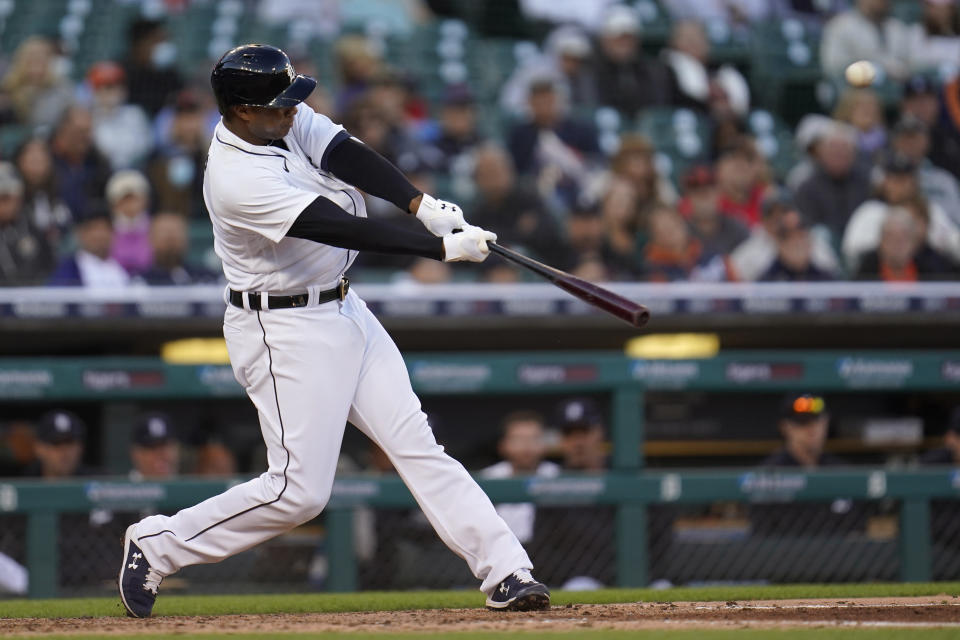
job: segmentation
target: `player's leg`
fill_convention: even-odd
[[[148,517],[130,528],[128,535],[161,578],[191,564],[214,562],[254,546],[318,515],[329,498],[343,433],[364,350],[363,335],[355,323],[339,313],[335,304],[294,310],[250,312],[229,308],[224,330],[234,372],[258,410],[268,455],[267,473],[169,517],[161,515]]]
[[[474,575],[482,580],[481,590],[489,596],[518,570],[530,570],[532,563],[519,541],[495,510],[490,500],[461,464],[445,453],[435,438],[413,390],[401,355],[389,335],[358,298],[350,295],[351,311],[364,324],[367,346],[349,419],[386,453],[442,540],[456,553],[465,559]],[[542,586],[536,583],[540,593],[522,604],[531,608],[547,605],[548,597]],[[524,588],[526,583],[516,583],[512,596]]]

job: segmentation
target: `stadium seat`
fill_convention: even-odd
[[[815,89],[822,76],[819,61],[819,36],[798,20],[787,20],[759,24],[755,28],[751,45],[753,65],[750,70],[751,87],[754,93],[754,102],[780,114],[788,122],[793,124],[807,113],[820,110]]]

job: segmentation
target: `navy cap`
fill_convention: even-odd
[[[794,422],[806,424],[814,421],[827,414],[827,408],[824,399],[818,395],[806,393],[798,394],[789,394],[783,398],[781,406],[781,418]]]
[[[162,413],[150,413],[143,416],[137,421],[133,434],[133,442],[139,446],[152,447],[178,441],[177,435],[168,416]]]
[[[37,438],[41,441],[48,444],[62,444],[76,442],[81,442],[85,439],[86,427],[82,420],[72,412],[61,410],[55,410],[47,413],[41,418],[37,426]]]
[[[918,167],[917,163],[901,154],[891,153],[885,157],[882,164],[882,168],[886,173],[899,174],[911,174],[915,172]]]
[[[557,418],[558,426],[565,432],[580,430],[584,430],[603,425],[603,419],[596,405],[590,398],[575,398],[566,401],[560,405]]]
[[[473,92],[467,84],[453,84],[448,86],[444,89],[442,101],[445,106],[470,106],[474,104],[476,100]]]
[[[904,97],[911,97],[917,95],[936,95],[938,92],[936,81],[927,75],[918,74],[912,76],[906,80],[903,91]]]

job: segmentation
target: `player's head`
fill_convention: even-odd
[[[781,405],[779,428],[789,450],[802,452],[807,457],[817,459],[823,451],[826,439],[829,417],[824,399],[820,396],[804,393],[802,394],[789,394],[783,398]]]
[[[37,426],[35,452],[41,466],[41,472],[44,477],[69,477],[75,473],[81,461],[86,430],[84,423],[74,413],[63,410],[54,410],[44,415]]]
[[[602,417],[595,403],[590,398],[575,398],[566,401],[559,407],[557,422],[562,434],[560,445],[563,456],[563,465],[567,470],[598,471],[604,469],[606,455],[604,439],[605,431]]]
[[[136,471],[145,478],[167,478],[177,475],[180,457],[179,440],[169,417],[161,413],[149,413],[142,416],[137,422],[133,431],[131,451],[131,460]]]
[[[515,472],[535,472],[537,468],[547,453],[547,445],[544,435],[544,420],[538,413],[531,411],[516,411],[507,415],[502,422],[502,435],[497,447],[501,456],[512,464]]]
[[[211,75],[211,84],[221,113],[228,118],[238,118],[250,127],[252,133],[267,139],[274,139],[281,136],[260,134],[276,134],[275,130],[259,132],[255,130],[272,127],[282,129],[292,117],[291,110],[310,95],[316,86],[316,80],[307,76],[296,74],[287,54],[280,49],[272,46],[259,44],[240,45],[225,53],[215,66]]]

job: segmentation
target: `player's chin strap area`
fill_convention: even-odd
[[[312,298],[310,291],[286,296],[271,295],[266,292],[242,292],[229,289],[228,302],[237,307],[252,311],[284,309],[304,307],[314,304],[318,305],[335,300],[343,301],[349,291],[349,280],[344,276],[337,286],[331,289],[317,292]]]

